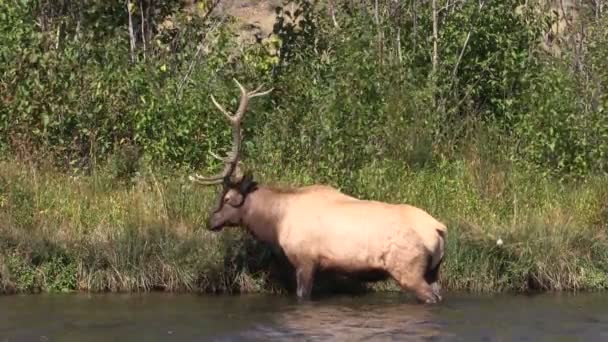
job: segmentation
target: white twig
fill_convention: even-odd
[[[468,44],[470,37],[472,33],[472,29],[468,31],[468,32],[456,63],[453,70],[452,75],[452,83],[454,79],[455,79],[457,71],[463,56]],[[479,10],[481,11],[485,3],[485,1],[481,1],[479,6]]]
[[[218,29],[224,21],[226,17],[224,16],[218,23],[205,33],[205,35],[199,44],[196,52],[192,60],[189,65],[187,70],[183,78],[178,87],[178,97],[181,98],[183,87],[185,83],[189,78],[194,66],[198,60],[200,54],[204,47],[204,43],[206,42],[207,38],[210,34]]]

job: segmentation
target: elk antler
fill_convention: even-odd
[[[233,79],[240,89],[241,94],[239,106],[235,114],[230,113],[219,104],[211,94],[211,99],[214,104],[225,116],[232,128],[233,139],[232,150],[228,153],[226,157],[220,157],[213,153],[210,154],[215,158],[223,161],[225,164],[224,170],[217,174],[209,177],[205,177],[195,174],[189,177],[191,181],[206,185],[210,185],[222,183],[225,178],[240,172],[239,165],[239,160],[241,153],[242,134],[241,127],[241,123],[244,115],[247,109],[248,103],[251,98],[265,95],[271,92],[273,88],[259,93],[262,85],[253,91],[249,92],[235,79]]]

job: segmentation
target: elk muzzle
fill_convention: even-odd
[[[215,232],[220,231],[224,228],[225,224],[225,223],[221,217],[216,213],[215,213],[211,215],[211,216],[208,220],[207,225],[207,229]]]

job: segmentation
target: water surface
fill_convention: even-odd
[[[291,296],[250,295],[232,296],[152,293],[148,294],[54,295],[20,295],[0,297],[0,341],[262,341],[277,340],[368,341],[411,340],[462,341],[608,341],[608,294],[546,294],[534,296],[446,294],[444,302],[436,307],[416,304],[406,295],[397,293],[327,296],[310,302],[300,303]]]

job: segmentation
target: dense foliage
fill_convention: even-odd
[[[449,290],[608,289],[608,177],[608,20],[605,1],[580,2],[568,18],[555,18],[562,8],[550,8],[547,0],[463,1],[287,1],[277,7],[273,34],[249,44],[235,34],[244,32],[242,25],[225,14],[218,1],[94,0],[0,0],[0,291],[61,290],[126,290],[145,289],[258,290],[274,286],[263,274],[269,269],[268,250],[233,232],[220,236],[200,231],[213,198],[210,189],[195,188],[185,177],[194,168],[210,172],[219,168],[210,152],[223,153],[230,146],[230,129],[210,100],[210,94],[230,109],[239,101],[233,77],[251,89],[263,84],[274,92],[251,101],[245,121],[245,163],[260,179],[293,184],[328,183],[361,197],[410,203],[423,207],[450,226],[444,283]],[[437,9],[437,35],[433,31],[433,2]]]
[[[246,124],[252,162],[268,163],[264,158],[316,169],[320,178],[341,182],[353,177],[353,172],[376,160],[391,159],[414,167],[457,157],[463,148],[485,136],[488,155],[500,155],[545,172],[570,177],[608,171],[608,125],[605,114],[607,78],[606,18],[580,15],[586,34],[575,44],[563,44],[561,58],[548,55],[539,45],[550,23],[538,4],[517,1],[487,2],[458,2],[439,10],[437,67],[432,66],[431,6],[426,3],[363,3],[337,2],[334,9],[339,27],[334,26],[324,4],[298,0],[301,9],[293,13],[280,6],[272,38],[253,45],[239,45],[231,36],[235,26],[225,17],[210,14],[215,2],[200,2],[194,11],[185,12],[181,2],[127,1],[88,1],[7,1],[0,3],[2,40],[0,66],[2,98],[0,146],[6,155],[34,156],[36,160],[51,158],[58,166],[84,169],[113,155],[183,166],[204,167],[212,162],[207,151],[226,144],[229,132],[208,98],[209,93],[234,106],[237,93],[231,78],[235,77],[252,88],[263,82],[275,88],[272,96],[255,102]]]

